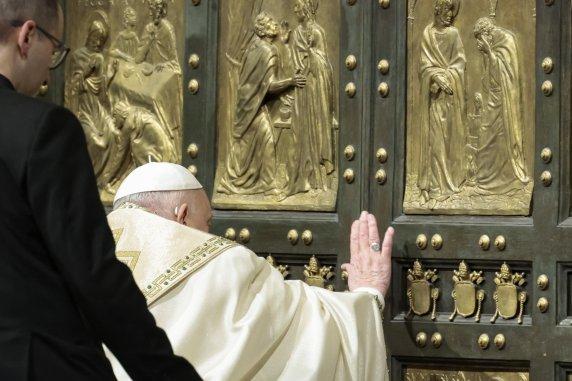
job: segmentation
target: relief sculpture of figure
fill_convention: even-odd
[[[292,122],[292,131],[295,148],[295,153],[288,171],[289,178],[283,197],[309,191],[325,191],[332,188],[330,175],[335,171],[334,144],[334,131],[337,127],[335,104],[335,87],[332,67],[326,51],[326,35],[324,29],[315,21],[319,4],[317,0],[296,0],[294,10],[299,22],[290,39],[291,53],[295,72],[303,74],[307,79],[306,87],[295,89]]]
[[[120,101],[114,105],[113,112],[116,128],[123,131],[129,137],[131,155],[135,166],[138,167],[150,162],[171,162],[175,161],[176,153],[171,141],[165,136],[163,128],[154,114],[143,108],[131,106],[127,102]]]
[[[132,7],[128,6],[124,9],[123,16],[124,30],[120,31],[111,46],[110,53],[111,56],[122,59],[126,61],[133,61],[137,53],[139,45],[139,38],[136,31],[137,23],[137,13]]]
[[[88,148],[100,189],[109,186],[116,176],[121,164],[119,159],[125,149],[124,142],[116,139],[115,129],[110,111],[110,104],[107,89],[114,77],[117,69],[117,60],[106,68],[103,48],[108,38],[109,29],[105,13],[97,11],[92,17],[89,27],[85,45],[72,53],[68,69],[68,83],[65,94],[66,103],[79,119],[86,135]]]
[[[164,125],[177,151],[177,157],[180,158],[182,149],[181,123],[182,109],[182,95],[180,91],[182,87],[182,73],[177,52],[175,29],[171,23],[166,19],[168,10],[167,0],[148,0],[152,22],[146,25],[135,58],[135,62],[142,65],[142,73],[149,76],[155,73],[171,72],[175,74],[178,80],[168,85],[166,92],[153,101],[155,105],[155,111]]]
[[[423,101],[421,112],[420,156],[418,184],[423,202],[432,210],[437,203],[444,201],[459,191],[467,175],[465,147],[466,143],[466,109],[465,76],[466,57],[458,29],[452,25],[459,10],[459,0],[435,0],[434,13],[434,21],[424,29],[421,47],[420,78]]]
[[[483,57],[483,91],[486,102],[483,116],[478,157],[477,186],[476,191],[480,194],[504,194],[517,190],[523,190],[530,181],[525,164],[523,146],[524,119],[523,114],[523,84],[520,67],[521,63],[516,37],[512,32],[495,25],[491,19],[487,17],[478,19],[474,27],[474,35],[477,41],[477,46]]]
[[[177,53],[175,31],[173,25],[166,19],[168,8],[167,0],[149,0],[150,13],[153,20],[145,27],[141,41],[138,50],[136,60],[137,63],[146,62],[155,66],[154,68],[157,72],[165,69],[173,71],[181,74],[181,70]]]
[[[278,24],[270,14],[262,12],[255,19],[254,26],[255,36],[245,52],[240,71],[232,131],[232,138],[230,151],[226,164],[226,170],[216,191],[228,194],[277,194],[275,180],[276,166],[275,143],[272,129],[273,125],[266,103],[268,97],[275,96],[293,87],[303,87],[307,81],[303,75],[296,75],[291,78],[279,80],[277,76],[278,61],[276,48],[272,43],[278,33]]]

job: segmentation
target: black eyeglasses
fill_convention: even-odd
[[[54,50],[52,54],[52,62],[49,68],[50,70],[54,70],[62,64],[67,56],[70,50],[64,43],[55,37],[44,29],[38,25],[35,27],[50,40],[54,47]],[[23,26],[24,22],[20,20],[10,20],[10,25],[17,28]]]

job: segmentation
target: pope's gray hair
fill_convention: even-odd
[[[180,191],[154,191],[138,193],[126,196],[118,200],[114,204],[114,211],[127,203],[131,203],[158,213],[164,213],[167,215],[172,215],[176,207],[180,206],[183,202],[186,190]]]

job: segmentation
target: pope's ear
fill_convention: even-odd
[[[187,225],[186,220],[188,213],[189,208],[187,203],[184,203],[179,207],[177,209],[176,221],[181,224],[186,225]]]

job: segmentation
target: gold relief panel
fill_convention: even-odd
[[[442,370],[417,367],[407,367],[404,371],[404,381],[411,381],[480,381],[528,381],[530,380],[528,372],[507,371],[476,371],[454,370]]]
[[[110,205],[120,183],[132,169],[150,161],[180,162],[182,147],[182,63],[180,59],[184,53],[184,0],[85,0],[66,3],[67,39],[72,50],[66,66],[65,83],[65,104],[76,114],[84,130],[102,201]]]
[[[408,82],[406,187],[404,201],[404,212],[413,214],[529,215],[533,183],[535,92],[535,16],[534,1],[530,0],[530,6],[523,6],[524,0],[470,0],[439,0],[423,1],[409,0],[408,29]]]
[[[337,153],[338,140],[339,34],[340,2],[320,0],[247,0],[243,1],[221,0],[220,6],[218,89],[217,107],[218,153],[213,203],[215,207],[225,209],[282,210],[305,210],[334,211],[338,182]]]

